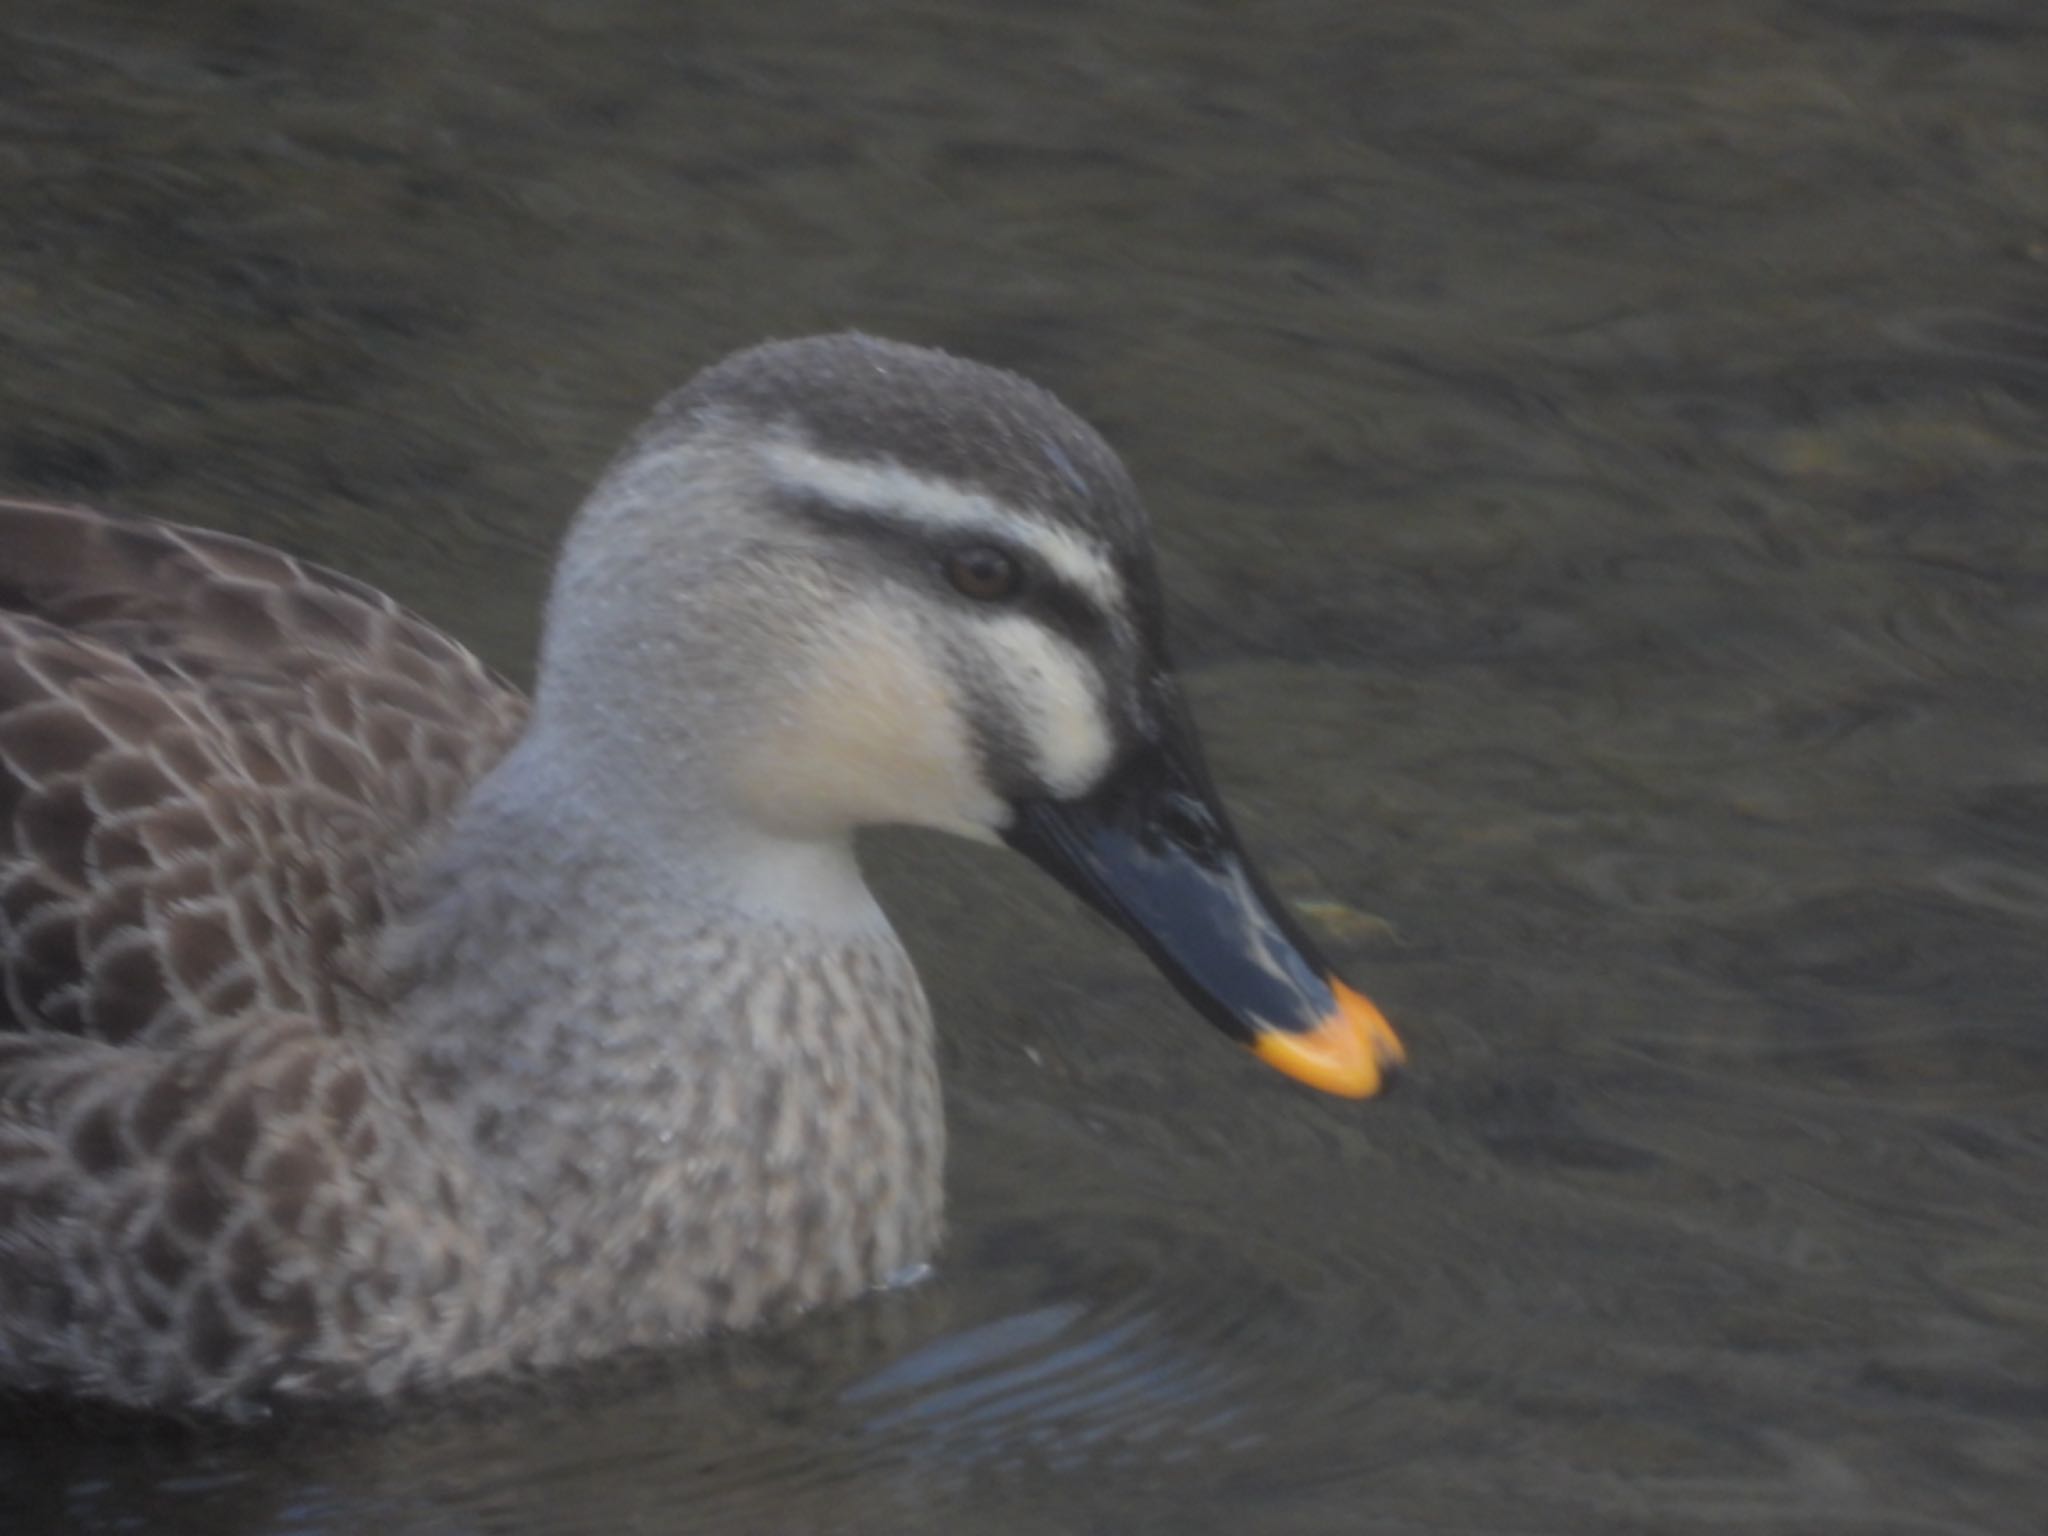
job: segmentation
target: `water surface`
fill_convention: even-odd
[[[382,1422],[297,1422],[254,1434],[35,1417],[0,1430],[0,1522],[9,1532],[888,1531],[2038,1533],[2048,1503],[2048,95],[2048,18],[2032,0],[1157,4],[359,4],[7,2],[0,32],[0,486],[238,529],[379,582],[520,674],[551,547],[578,495],[650,400],[726,349],[849,324],[1016,366],[1056,389],[1124,449],[1156,510],[1180,653],[1220,778],[1276,880],[1405,1029],[1417,1068],[1404,1094],[1369,1107],[1313,1098],[1226,1049],[1125,946],[1022,866],[926,838],[877,839],[875,863],[941,1011],[952,1133],[953,1241],[929,1282],[767,1340],[489,1392]]]

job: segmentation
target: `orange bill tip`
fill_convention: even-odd
[[[1269,1029],[1257,1034],[1251,1048],[1266,1063],[1307,1085],[1335,1095],[1363,1099],[1380,1093],[1393,1069],[1405,1062],[1405,1049],[1384,1016],[1372,1002],[1334,977],[1327,977],[1335,1003],[1330,1013],[1308,1030]]]

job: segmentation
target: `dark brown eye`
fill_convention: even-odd
[[[984,545],[969,547],[951,552],[944,559],[943,570],[950,584],[965,597],[982,602],[999,602],[1014,597],[1022,584],[1022,572],[1016,560],[1001,548]]]

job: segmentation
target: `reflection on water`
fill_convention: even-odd
[[[252,1434],[19,1413],[0,1423],[0,1526],[11,1531],[1700,1531],[2035,1533],[2048,1503],[2048,1109],[2048,425],[2048,20],[2027,0],[1756,0],[1697,7],[1278,0],[1246,15],[1174,4],[778,6],[512,0],[490,7],[26,3],[0,17],[0,486],[236,527],[375,579],[518,671],[561,520],[643,405],[710,357],[757,338],[853,324],[1019,366],[1056,388],[1123,446],[1156,508],[1190,693],[1246,838],[1409,1039],[1412,1080],[1383,1106],[1315,1100],[1217,1043],[1139,959],[1020,867],[926,839],[877,841],[879,876],[926,969],[946,1033],[954,1236],[933,1280],[790,1332],[374,1420],[301,1421]]]
[[[1220,1435],[1225,1449],[1255,1444],[1259,1438],[1241,1425],[1247,1409],[1233,1403],[1229,1367],[1190,1365],[1155,1337],[1156,1322],[1144,1313],[1088,1332],[1083,1309],[1066,1303],[1007,1318],[935,1341],[846,1391],[841,1401],[863,1406],[868,1433],[912,1432],[937,1438],[944,1447],[968,1458],[1040,1456],[1058,1466],[1083,1464],[1106,1438],[1141,1442],[1166,1434],[1165,1460],[1188,1459],[1209,1448],[1204,1442]]]

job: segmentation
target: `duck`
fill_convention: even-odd
[[[369,585],[245,538],[79,506],[0,500],[0,1391],[237,1417],[315,1401],[380,1400],[778,1323],[918,1273],[940,1247],[945,1133],[931,1013],[914,968],[859,871],[853,834],[884,823],[926,827],[1022,852],[1132,938],[1201,1018],[1308,1087],[1356,1099],[1377,1094],[1404,1058],[1385,1016],[1335,975],[1248,859],[1210,779],[1168,655],[1146,512],[1118,454],[1055,396],[1011,372],[906,343],[846,333],[759,344],[702,370],[638,428],[570,522],[552,577],[530,700],[453,639]]]

